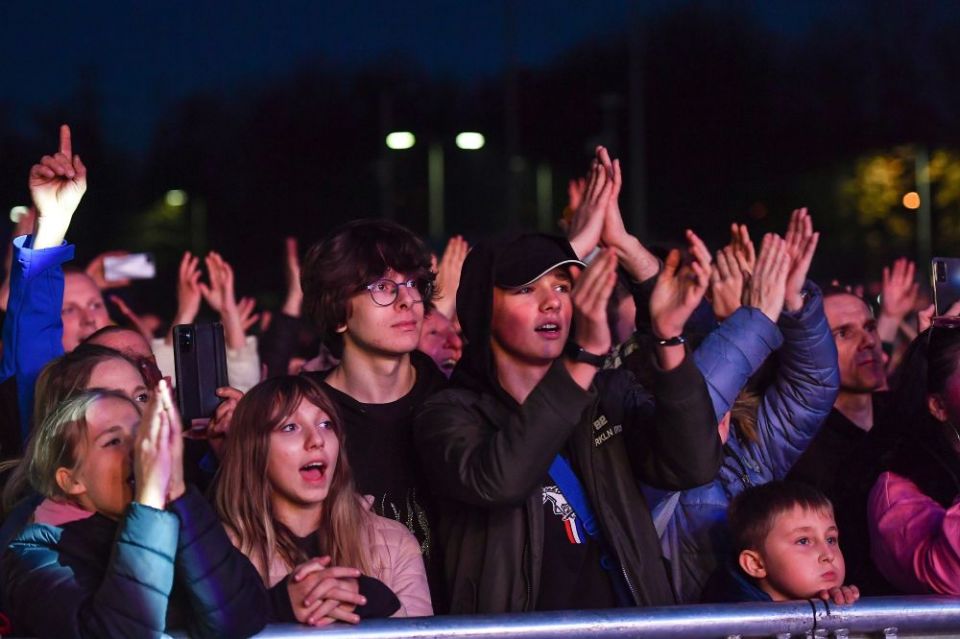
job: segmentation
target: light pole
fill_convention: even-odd
[[[926,147],[920,147],[917,151],[915,161],[915,169],[917,192],[919,199],[919,206],[917,212],[917,236],[918,262],[923,265],[929,264],[932,254],[932,229],[931,196],[929,161],[929,155]]]
[[[427,147],[428,191],[428,234],[431,238],[440,239],[444,237],[445,227],[444,201],[445,197],[445,167],[443,141],[434,140]],[[412,148],[416,143],[416,136],[410,131],[393,131],[386,136],[386,145],[391,150],[404,150]],[[485,138],[483,134],[473,131],[457,133],[455,143],[460,150],[471,151],[482,149],[485,145]]]

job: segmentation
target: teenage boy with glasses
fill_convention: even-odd
[[[418,537],[427,565],[435,611],[443,608],[443,596],[437,589],[435,539],[431,531],[431,503],[413,444],[412,429],[413,412],[428,396],[446,385],[446,379],[431,359],[417,350],[425,310],[434,297],[430,252],[416,235],[396,223],[380,220],[358,220],[337,228],[307,252],[301,276],[305,312],[313,319],[326,346],[341,360],[329,373],[316,374],[337,406],[346,436],[347,452],[359,493],[373,496],[373,510],[379,515],[400,521]]]

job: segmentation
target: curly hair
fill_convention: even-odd
[[[304,296],[304,312],[314,322],[323,341],[335,356],[341,356],[343,345],[342,336],[336,330],[347,321],[349,299],[370,283],[380,278],[390,269],[417,280],[426,310],[432,307],[434,274],[431,269],[431,253],[422,240],[410,230],[396,223],[384,220],[365,219],[351,222],[337,228],[308,251],[302,268],[301,283]]]

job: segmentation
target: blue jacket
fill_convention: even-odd
[[[14,376],[16,380],[20,421],[20,440],[22,446],[29,432],[32,414],[35,382],[41,370],[47,363],[63,354],[62,340],[63,326],[61,318],[64,283],[62,264],[74,257],[74,247],[68,244],[39,250],[31,249],[33,236],[15,237],[8,306],[2,332],[3,356],[0,362],[0,382]]]
[[[260,631],[266,622],[270,604],[263,583],[249,560],[233,547],[211,507],[193,487],[162,511],[132,502],[120,523],[97,514],[59,527],[35,523],[25,527],[0,558],[3,600],[16,632],[20,635],[58,638],[161,637],[167,628],[185,628],[194,637],[247,637]]]
[[[757,418],[758,443],[747,443],[738,437],[733,426],[724,450],[723,464],[715,480],[709,484],[670,495],[653,510],[667,521],[660,540],[664,554],[670,562],[674,590],[679,603],[696,603],[709,576],[730,554],[730,544],[726,526],[726,510],[732,498],[748,487],[783,478],[814,436],[833,405],[839,388],[839,376],[836,347],[823,310],[822,296],[815,285],[808,282],[806,303],[798,313],[783,312],[777,326],[757,309],[745,307],[738,310],[707,337],[694,354],[694,361],[706,379],[718,420],[730,409],[743,385],[769,354],[779,348],[776,377],[762,395]]]
[[[745,574],[734,562],[728,560],[723,562],[710,578],[704,588],[702,599],[704,603],[773,602],[772,597],[760,588],[756,581]]]

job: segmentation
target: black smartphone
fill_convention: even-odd
[[[214,323],[175,325],[173,333],[177,402],[185,427],[191,431],[189,436],[202,436],[201,432],[192,431],[205,431],[205,427],[192,427],[193,419],[210,419],[222,400],[216,394],[217,388],[228,385],[224,336],[222,323]]]
[[[936,316],[945,315],[948,311],[960,298],[960,258],[953,258],[933,257],[931,263],[931,282],[934,295],[935,311]]]

